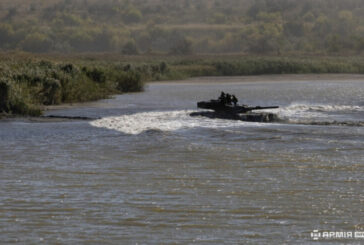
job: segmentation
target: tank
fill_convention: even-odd
[[[272,109],[280,108],[277,106],[269,106],[265,107],[259,106],[251,107],[251,106],[228,103],[221,99],[217,99],[219,100],[201,101],[197,103],[197,107],[203,109],[208,109],[213,111],[206,111],[194,112],[189,115],[194,116],[202,116],[212,118],[218,118],[225,119],[246,121],[257,122],[271,122],[278,121],[278,117],[274,113],[266,112],[252,112],[257,110]]]

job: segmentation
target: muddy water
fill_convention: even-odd
[[[363,209],[364,205],[364,79],[305,81],[282,80],[250,82],[239,78],[211,78],[214,83],[203,83],[197,79],[176,83],[150,83],[144,93],[117,96],[113,99],[78,107],[46,112],[53,115],[80,116],[96,118],[90,121],[31,122],[24,120],[0,122],[0,243],[39,244],[258,244],[311,243],[310,233],[315,229],[322,231],[352,231],[364,229]],[[267,106],[280,105],[280,109],[274,110],[283,122],[267,124],[190,117],[189,113],[196,110],[194,102],[216,97],[222,90],[236,94],[244,104]],[[364,239],[332,240],[320,239],[318,243],[345,242],[360,244]]]

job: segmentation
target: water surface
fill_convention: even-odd
[[[299,81],[239,82],[239,78],[212,78],[216,81],[210,84],[200,83],[198,79],[176,83],[153,83],[148,85],[144,93],[128,94],[80,107],[46,112],[53,115],[82,116],[96,118],[90,121],[31,122],[24,120],[0,122],[0,240],[4,243],[37,244],[41,242],[52,244],[257,244],[312,243],[310,232],[315,229],[351,231],[364,229],[363,211],[364,203],[363,178],[364,140],[364,80],[326,81]],[[222,90],[233,93],[245,104],[266,106],[279,105],[280,109],[274,110],[283,121],[279,123],[257,123],[190,117],[189,113],[196,110],[196,101],[217,97]],[[320,239],[319,243],[329,243],[333,241]],[[347,241],[359,244],[360,240]]]

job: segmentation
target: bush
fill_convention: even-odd
[[[121,73],[116,76],[115,80],[117,84],[117,90],[121,92],[135,92],[142,91],[143,89],[143,82],[142,82],[140,73],[135,72],[131,71],[132,72],[126,72]]]
[[[41,115],[42,112],[41,111],[38,107],[32,104],[27,103],[26,101],[21,98],[17,97],[14,97],[10,102],[10,112],[13,114],[28,115],[33,116],[37,116]]]
[[[8,82],[2,79],[1,81],[0,79],[0,112],[8,112],[9,110],[9,102],[10,90],[10,86]]]
[[[122,54],[129,55],[137,55],[139,52],[136,46],[135,42],[131,41],[130,41],[128,42],[124,45],[124,46],[122,50]]]
[[[93,68],[92,70],[88,70],[85,66],[83,69],[83,70],[87,76],[88,77],[94,81],[98,83],[105,83],[106,79],[106,77],[104,71],[100,70],[101,69]]]
[[[41,114],[41,110],[36,106],[31,103],[30,104],[29,95],[24,93],[21,89],[17,89],[12,86],[11,82],[3,78],[0,82],[0,112],[4,112],[6,113],[26,115],[37,116]]]
[[[179,40],[171,47],[170,52],[171,54],[178,55],[187,55],[192,53],[192,42],[188,40],[183,38],[184,39]]]
[[[66,73],[72,73],[74,70],[74,66],[71,64],[67,64],[62,66],[61,65],[61,70],[65,72]]]
[[[60,81],[57,80],[53,78],[46,78],[46,79],[43,83],[43,87],[42,94],[44,98],[43,100],[43,104],[45,105],[49,105],[60,104],[62,100],[61,93],[61,86]]]
[[[52,46],[52,42],[46,35],[38,33],[33,33],[35,34],[29,34],[25,39],[23,42],[22,46],[25,51],[40,53],[46,52],[50,51],[50,50]]]
[[[123,17],[124,22],[129,23],[137,23],[141,21],[142,19],[142,14],[138,9],[134,8],[130,8],[125,14]]]
[[[120,92],[137,92],[143,89],[142,79],[150,79],[153,77],[149,73],[150,69],[138,69],[129,64],[125,65],[121,63],[117,65],[112,66],[102,63],[93,63],[85,65],[80,70],[77,65],[70,63],[61,65],[57,65],[52,61],[44,60],[36,61],[29,60],[20,62],[7,61],[0,68],[0,112],[25,115],[40,115],[40,105],[51,105],[70,102],[81,102],[106,98],[108,95]],[[166,64],[161,67],[166,70]]]
[[[168,71],[168,67],[166,63],[166,61],[165,63],[164,61],[160,63],[159,68],[161,73],[164,74]]]

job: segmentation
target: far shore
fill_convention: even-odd
[[[287,81],[291,82],[306,81],[325,81],[330,80],[334,81],[347,80],[353,80],[364,81],[364,74],[350,74],[344,73],[346,74],[283,74],[261,75],[237,76],[214,76],[198,77],[194,77],[182,80],[153,81],[147,82],[151,84],[182,83],[225,83],[253,82],[268,82]]]
[[[353,80],[364,81],[364,74],[280,74],[278,75],[275,74],[271,75],[263,75],[241,76],[219,76],[195,77],[186,79],[178,80],[156,81],[150,81],[145,84],[171,84],[175,83],[184,84],[204,84],[208,85],[210,83],[237,83],[260,82],[268,82],[287,81],[291,82],[308,81],[322,81],[331,80],[335,81],[346,80]],[[83,102],[73,103],[67,103],[56,105],[44,106],[44,111],[60,110],[73,108],[78,107],[85,107],[89,106],[98,107],[102,107],[102,104],[99,99],[98,101]],[[110,96],[117,96],[118,94]]]

